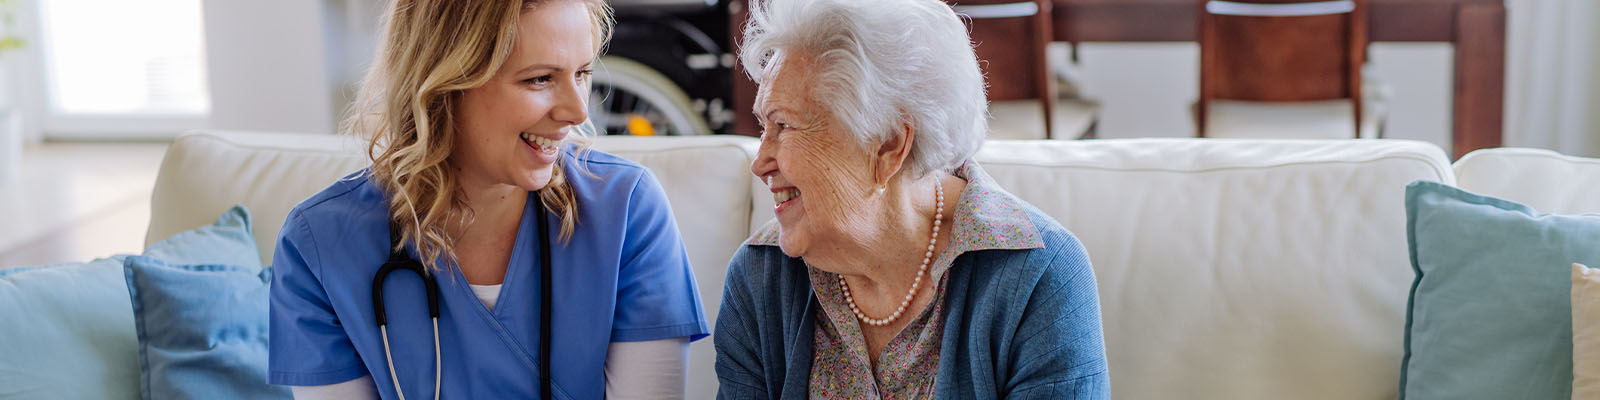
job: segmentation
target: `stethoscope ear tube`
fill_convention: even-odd
[[[433,329],[435,368],[435,378],[434,399],[438,399],[442,380],[442,359],[438,331],[439,305],[439,289],[436,281],[421,263],[407,256],[403,250],[391,250],[391,255],[374,276],[372,289],[374,314],[383,341],[385,360],[389,368],[391,380],[400,399],[405,400],[404,392],[399,383],[398,376],[395,370],[386,328],[387,322],[383,293],[383,285],[388,275],[396,270],[403,269],[415,272],[424,282]],[[391,249],[398,248],[399,236],[391,221]]]
[[[380,269],[376,274],[373,280],[372,292],[376,323],[380,326],[385,326],[387,322],[383,293],[383,284],[388,275],[398,269],[410,270],[416,273],[423,280],[426,290],[430,317],[437,319],[439,315],[439,291],[437,283],[421,264],[396,252]]]
[[[552,395],[551,357],[552,359],[551,346],[552,338],[551,319],[553,305],[552,298],[552,279],[551,242],[549,238],[547,210],[544,209],[541,196],[542,190],[533,195],[540,240],[541,296],[540,315],[541,319],[540,324],[541,333],[540,340],[540,364],[539,364],[541,399],[548,400],[553,399]]]

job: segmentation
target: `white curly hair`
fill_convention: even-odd
[[[947,4],[937,0],[760,0],[751,2],[751,12],[745,31],[740,61],[753,80],[761,84],[765,67],[777,51],[811,55],[816,73],[811,93],[863,144],[880,144],[895,134],[903,122],[908,122],[916,134],[906,168],[911,177],[920,177],[932,171],[952,171],[979,150],[987,130],[987,105],[984,82],[965,23]]]

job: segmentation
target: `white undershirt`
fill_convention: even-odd
[[[686,336],[645,342],[610,342],[604,366],[606,381],[606,399],[683,399],[685,394],[690,344]],[[379,399],[376,386],[369,374],[349,381],[327,385],[290,387],[296,400]],[[470,285],[475,295],[491,310],[495,307],[500,293],[501,285]]]
[[[502,284],[488,285],[484,285],[468,284],[474,293],[484,304],[488,309],[492,311],[497,303],[500,293]]]

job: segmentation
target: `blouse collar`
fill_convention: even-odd
[[[1022,202],[1011,194],[998,186],[988,174],[975,162],[969,160],[961,165],[953,174],[968,181],[957,203],[951,226],[952,231],[951,242],[942,253],[952,258],[966,252],[997,249],[1010,250],[1044,248],[1043,243]],[[768,222],[746,241],[744,245],[759,246],[775,246],[779,244],[780,227],[775,219]],[[935,265],[949,266],[942,262]]]

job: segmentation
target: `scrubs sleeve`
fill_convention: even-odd
[[[611,335],[613,342],[647,341],[688,336],[692,342],[710,334],[687,253],[666,196],[655,177],[646,170],[641,176],[631,192],[627,210],[618,282],[617,303]]]
[[[294,212],[285,222],[273,259],[273,277],[270,298],[269,384],[296,386],[325,385],[348,381],[368,374],[332,306],[316,271],[321,266],[313,233],[303,218]]]

